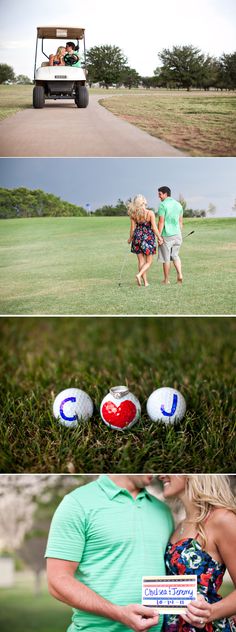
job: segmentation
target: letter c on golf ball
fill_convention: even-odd
[[[161,387],[163,388],[156,389],[149,397],[147,401],[147,411],[149,418],[153,421],[163,421],[167,424],[176,422],[182,420],[185,414],[186,410],[186,404],[185,400],[183,396],[178,390],[168,387]]]
[[[93,415],[93,404],[89,395],[83,390],[75,388],[70,388],[62,391],[55,398],[53,406],[53,413],[55,418],[63,425],[67,427],[73,428],[77,426],[79,421],[85,420],[86,421]]]

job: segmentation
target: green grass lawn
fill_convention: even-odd
[[[9,86],[5,85],[0,85],[0,121],[14,114],[19,111],[32,106],[32,95],[33,85],[13,85]]]
[[[235,314],[236,242],[236,219],[206,219],[185,221],[184,233],[194,230],[194,234],[184,241],[181,251],[183,265],[184,283],[182,287],[176,284],[175,270],[171,270],[171,286],[161,286],[162,266],[154,260],[149,276],[150,286],[140,288],[136,285],[137,257],[131,253],[127,240],[129,233],[129,218],[107,218],[97,217],[71,218],[41,218],[2,220],[0,241],[1,263],[1,287],[0,314],[116,314],[156,315],[161,314]],[[124,263],[120,288],[119,283],[121,268]]]
[[[111,472],[235,472],[236,434],[236,379],[235,362],[236,318],[230,318],[70,318],[5,318],[0,319],[1,336],[0,359],[1,384],[0,399],[0,472],[73,472],[88,473]],[[142,407],[142,417],[133,428],[124,432],[113,431],[102,422],[99,413],[100,403],[110,387],[126,383],[139,399]],[[52,403],[57,393],[72,385],[88,392],[94,403],[94,414],[89,422],[80,423],[76,430],[63,427],[52,417]],[[153,390],[162,386],[173,386],[180,389],[187,402],[187,411],[184,420],[175,426],[149,422],[146,412],[146,400]]]
[[[236,156],[236,94],[232,92],[225,93],[194,91],[190,92],[182,91],[158,90],[142,91],[136,90],[120,95],[115,95],[110,99],[102,98],[100,103],[112,112],[128,122],[136,125],[150,134],[168,142],[177,148],[192,156]]]
[[[48,595],[46,588],[44,588],[41,595],[35,596],[33,592],[32,585],[28,583],[27,585],[6,589],[0,589],[0,624],[1,632],[65,632],[70,622],[71,616],[71,609]],[[224,583],[221,592],[225,596],[232,591],[232,585],[229,583]]]
[[[48,593],[45,586],[41,595],[35,596],[33,589],[33,578],[32,582],[22,586],[17,584],[15,588],[4,589],[0,588],[0,626],[1,632],[65,632],[70,623],[71,615],[71,608],[52,598]]]

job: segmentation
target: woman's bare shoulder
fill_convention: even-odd
[[[223,507],[219,508],[215,508],[213,512],[212,513],[211,519],[212,525],[217,528],[222,529],[227,529],[227,527],[234,525],[235,525],[236,528],[236,513],[232,508],[232,510]]]

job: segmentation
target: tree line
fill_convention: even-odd
[[[91,84],[95,82],[107,88],[112,85],[119,86],[123,85],[129,88],[141,85],[147,88],[156,87],[161,87],[175,89],[186,89],[195,88],[207,90],[211,88],[235,90],[236,86],[236,52],[229,54],[222,54],[219,59],[203,53],[197,48],[191,45],[175,46],[171,49],[163,49],[158,55],[161,65],[157,67],[152,77],[141,77],[136,70],[129,66],[127,58],[117,46],[106,46],[95,46],[88,51],[87,58],[88,80]]]
[[[87,53],[87,78],[90,85],[97,83],[101,86],[107,88],[111,86],[124,86],[128,88],[142,86],[146,88],[157,88],[184,89],[188,90],[192,88],[203,89],[232,90],[236,89],[236,51],[230,54],[223,53],[219,58],[202,53],[199,49],[191,45],[175,46],[171,49],[163,49],[158,55],[160,63],[154,71],[153,76],[142,77],[134,68],[129,66],[127,57],[119,47],[110,45],[93,46]],[[8,82],[25,83],[31,83],[30,79],[24,75],[15,76],[14,69],[6,64],[0,64],[0,83]]]
[[[127,216],[127,204],[131,199],[124,201],[119,198],[115,205],[107,204],[97,208],[94,212],[89,212],[83,207],[68,202],[53,194],[45,192],[39,189],[35,190],[30,190],[23,187],[14,189],[0,188],[0,219],[40,217],[64,217],[75,216],[79,217],[98,216],[102,217],[109,216]],[[216,208],[211,202],[207,210],[201,209],[191,209],[182,194],[179,194],[179,201],[183,208],[184,216],[199,218],[209,215],[214,215]],[[232,208],[236,212],[236,199]],[[155,208],[150,209],[155,212]]]
[[[62,216],[86,216],[87,212],[84,208],[62,200],[58,197],[50,193],[47,193],[39,189],[37,190],[30,190],[21,186],[20,188],[12,189],[0,188],[0,219],[22,218],[33,217],[44,217],[49,216],[53,217]]]

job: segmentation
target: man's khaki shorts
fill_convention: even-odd
[[[179,256],[179,252],[182,242],[182,236],[180,235],[175,235],[173,236],[167,237],[163,237],[164,241],[162,245],[158,247],[158,260],[162,263],[167,263],[178,258]]]

